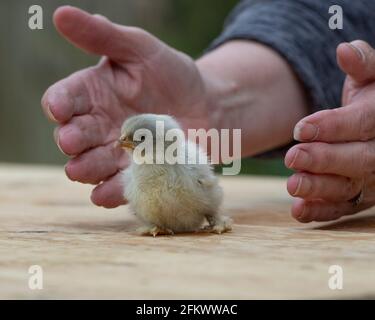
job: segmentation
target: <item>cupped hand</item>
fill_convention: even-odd
[[[337,50],[337,58],[340,67],[347,75],[343,90],[342,107],[318,112],[303,119],[296,125],[294,133],[295,139],[302,142],[289,150],[285,158],[286,166],[298,172],[288,179],[287,189],[291,195],[298,198],[292,208],[292,215],[301,222],[322,221],[334,220],[346,215],[353,214],[373,206],[375,201],[375,51],[367,43],[358,40],[349,44],[345,43],[340,45]],[[354,200],[359,198],[361,191],[363,196],[361,203],[356,204]]]
[[[97,185],[93,190],[91,198],[95,204],[106,207],[114,207],[125,203],[119,171],[128,164],[123,151],[113,148],[113,143],[119,136],[121,125],[128,116],[137,113],[167,113],[177,116],[183,125],[193,127],[204,127],[207,118],[204,100],[204,85],[194,62],[187,56],[173,49],[142,29],[114,24],[102,16],[89,14],[74,7],[65,6],[57,9],[54,15],[54,22],[57,29],[71,43],[87,52],[102,56],[98,65],[77,72],[51,86],[42,97],[42,106],[47,116],[58,124],[54,134],[55,140],[61,151],[71,157],[65,168],[67,176],[72,180]]]

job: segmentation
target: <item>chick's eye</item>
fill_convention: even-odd
[[[141,137],[140,135],[140,140],[143,141],[146,139],[146,136],[142,135]]]

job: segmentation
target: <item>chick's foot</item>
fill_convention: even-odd
[[[209,223],[210,224],[203,229],[207,232],[215,233],[219,234],[231,231],[232,229],[232,221],[233,220],[228,217],[217,217],[207,216],[206,218]]]
[[[152,236],[155,237],[158,235],[172,235],[175,233],[171,230],[166,228],[160,228],[157,226],[145,226],[137,229],[137,232],[141,234],[142,235]]]

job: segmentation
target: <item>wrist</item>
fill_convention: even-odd
[[[238,84],[233,80],[220,77],[216,72],[216,67],[210,63],[210,60],[202,58],[196,61],[196,66],[200,74],[203,90],[202,107],[205,111],[207,122],[207,128],[221,128],[224,110],[231,105],[233,105],[232,99],[238,91]]]
[[[202,57],[196,63],[204,85],[205,102],[210,126],[220,129],[241,129],[244,155],[252,155],[288,143],[292,138],[294,124],[306,114],[306,99],[303,88],[287,61],[272,49],[261,44],[248,41],[230,41]]]

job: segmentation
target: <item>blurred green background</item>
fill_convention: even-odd
[[[94,13],[99,13],[120,24],[135,25],[143,28],[154,34],[170,45],[197,58],[214,38],[220,33],[226,16],[238,1],[234,0],[117,0],[86,0],[70,1],[48,0],[31,1],[23,0],[0,0],[0,7],[0,162],[63,164],[66,160],[55,145],[52,137],[53,125],[47,121],[41,111],[40,100],[48,86],[77,70],[95,64],[99,57],[89,56],[75,48],[58,35],[52,24],[52,14],[58,6],[68,4],[80,7]],[[290,173],[283,165],[282,159],[268,160],[245,159],[240,172],[251,174],[286,175]],[[44,30],[32,30],[28,29],[29,7],[35,4],[41,5],[44,11]]]

